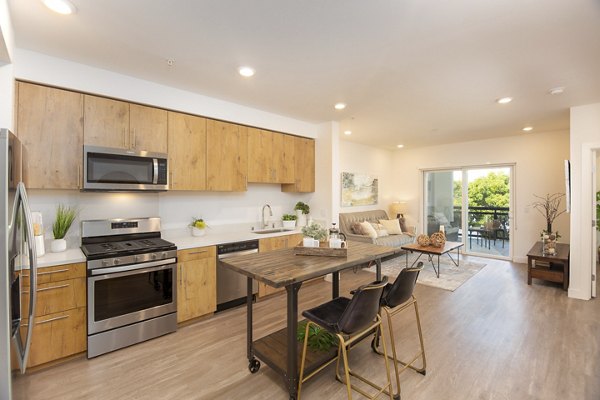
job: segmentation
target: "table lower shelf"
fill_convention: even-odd
[[[564,279],[564,265],[551,263],[549,266],[536,265],[536,266],[531,268],[530,273],[532,278],[540,279],[553,282],[563,283]]]
[[[255,356],[281,375],[287,376],[287,327],[280,330],[253,342],[253,348]],[[337,346],[327,351],[321,351],[313,350],[308,346],[305,369],[305,375],[315,370],[321,365],[333,359],[337,356]],[[300,370],[301,356],[303,348],[303,342],[297,341],[296,343],[298,351],[298,371]]]

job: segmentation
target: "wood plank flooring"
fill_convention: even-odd
[[[464,258],[487,263],[485,268],[454,292],[418,285],[416,291],[422,320],[428,366],[426,377],[410,370],[401,374],[402,400],[520,399],[600,400],[600,304],[598,300],[584,301],[569,299],[558,285],[535,280],[532,286],[526,285],[526,265],[471,257]],[[224,312],[192,325],[181,328],[175,333],[89,360],[82,357],[48,369],[18,377],[13,383],[14,399],[179,399],[288,399],[287,393],[280,377],[263,364],[258,374],[250,374],[247,367],[245,337],[246,315],[244,307]],[[255,339],[285,326],[285,295],[277,295],[255,304]],[[333,365],[302,386],[303,399],[346,399],[346,387],[334,380]],[[350,365],[368,377],[380,381],[385,376],[383,359],[373,354],[367,340],[351,351]],[[400,355],[410,356],[416,351],[418,344],[413,312],[405,312],[395,317],[395,335]],[[330,299],[331,287],[326,281],[303,287],[300,292],[300,311]],[[342,294],[372,279],[374,275],[365,271],[343,273],[340,283]]]

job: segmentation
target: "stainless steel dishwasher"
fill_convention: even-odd
[[[259,245],[259,240],[249,240],[251,241],[237,242],[217,245],[217,312],[225,310],[245,303],[247,294],[247,277],[244,275],[227,268],[222,265],[221,260],[232,257],[249,254],[258,253]],[[253,280],[253,293],[255,298],[258,289],[258,283]]]

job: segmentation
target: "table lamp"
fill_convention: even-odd
[[[396,218],[400,218],[400,217],[404,218],[404,214],[406,211],[406,204],[408,204],[404,201],[398,201],[396,202],[392,202],[389,209],[390,209],[390,215],[396,215]]]

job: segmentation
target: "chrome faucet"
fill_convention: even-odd
[[[269,224],[265,223],[265,215],[264,217],[265,208],[268,208],[269,212],[269,216],[273,216],[273,214],[270,205],[266,204],[265,204],[262,209],[262,227],[263,229],[268,227],[268,225]]]

